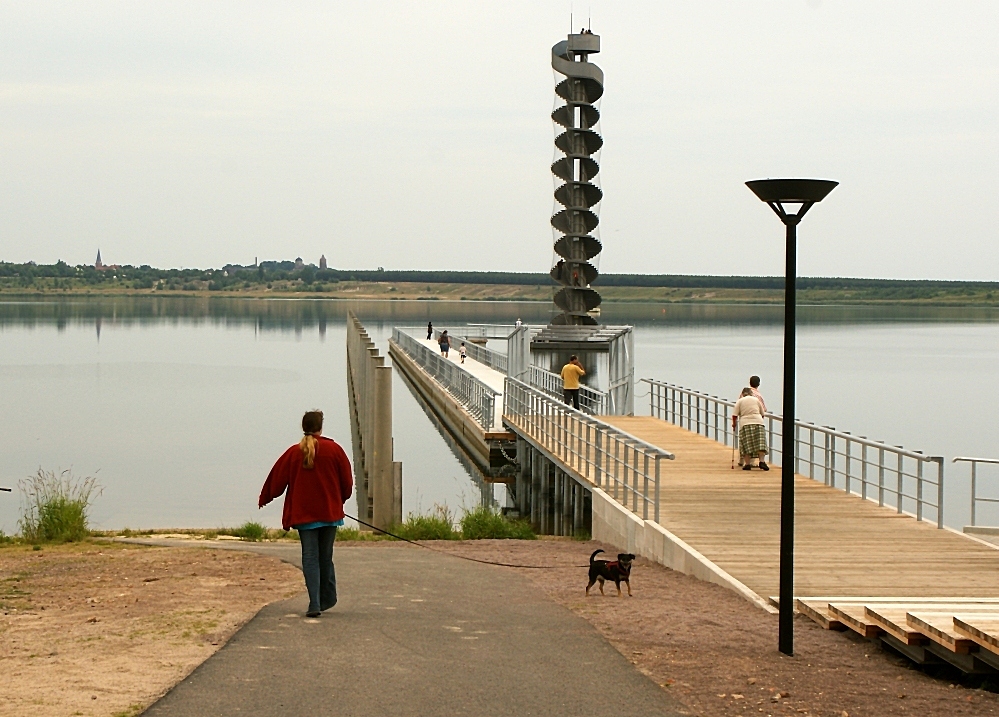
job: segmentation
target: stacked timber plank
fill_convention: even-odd
[[[849,629],[867,638],[881,638],[916,659],[925,651],[966,668],[976,659],[988,666],[999,669],[999,598],[931,598],[909,597],[886,598],[826,597],[803,597],[796,600],[797,610],[827,629]]]

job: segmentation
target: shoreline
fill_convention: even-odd
[[[57,288],[44,286],[33,289],[0,286],[0,299],[32,299],[148,297],[165,298],[227,298],[273,300],[352,301],[409,301],[505,303],[517,302],[551,304],[553,287],[536,285],[420,283],[406,284],[399,282],[339,282],[311,287],[305,286],[264,289],[258,287],[184,290],[143,289],[129,287],[111,288],[83,286]],[[716,305],[783,306],[783,291],[772,289],[692,289],[604,286],[593,286],[601,294],[604,305],[641,304],[670,305]],[[840,291],[798,288],[798,306],[970,308],[999,309],[999,299],[989,297],[984,293],[970,296],[964,291],[937,292],[933,295],[908,298],[876,296],[864,291]]]

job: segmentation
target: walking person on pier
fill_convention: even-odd
[[[447,330],[444,330],[441,334],[439,341],[439,345],[441,353],[443,357],[448,358],[449,351],[450,345],[450,341]]]
[[[577,411],[580,407],[579,401],[580,383],[579,379],[586,373],[576,355],[571,355],[570,360],[561,370],[561,375],[563,382],[563,389],[564,403],[572,405]]]
[[[743,464],[743,470],[748,471],[752,468],[751,462],[754,455],[758,457],[758,465],[761,470],[769,471],[769,467],[765,461],[768,450],[766,439],[765,423],[763,417],[764,410],[761,400],[754,396],[752,388],[747,387],[742,390],[741,398],[734,404],[732,420],[733,430],[739,425],[739,439],[741,459]]]
[[[462,342],[459,349],[460,363],[464,364],[467,353],[466,344]]]
[[[336,581],[333,560],[333,549],[337,528],[344,524],[344,503],[352,494],[353,484],[351,466],[343,448],[333,440],[322,436],[323,412],[315,410],[304,413],[302,421],[303,437],[300,442],[289,447],[273,466],[260,493],[257,507],[262,508],[287,490],[283,508],[282,525],[285,530],[296,529],[300,537],[302,553],[302,568],[309,597],[307,617],[317,617],[337,603]]]
[[[428,321],[427,332],[427,340],[428,340],[432,339],[433,335],[433,329],[432,322]]]

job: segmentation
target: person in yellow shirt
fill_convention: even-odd
[[[576,355],[572,355],[569,362],[561,369],[561,375],[563,382],[563,393],[565,403],[572,405],[575,409],[579,410],[579,396],[580,384],[579,379],[586,373]]]

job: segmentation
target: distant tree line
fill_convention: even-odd
[[[197,289],[220,290],[269,282],[294,281],[307,285],[348,281],[366,282],[513,285],[549,285],[552,281],[547,273],[507,272],[319,269],[312,264],[299,267],[292,261],[264,261],[255,266],[228,265],[219,269],[157,269],[148,265],[98,269],[91,265],[72,266],[61,261],[50,265],[0,262],[0,279],[14,279],[18,285],[30,286],[36,278],[75,279],[75,283],[97,285],[109,282],[126,282],[134,288],[153,288],[155,284],[170,289],[192,290]],[[797,284],[799,290],[856,291],[893,298],[913,298],[937,291],[952,293],[999,291],[999,282],[807,277],[800,277]],[[601,274],[594,286],[695,289],[783,289],[785,278],[778,276],[730,276],[643,274]]]

